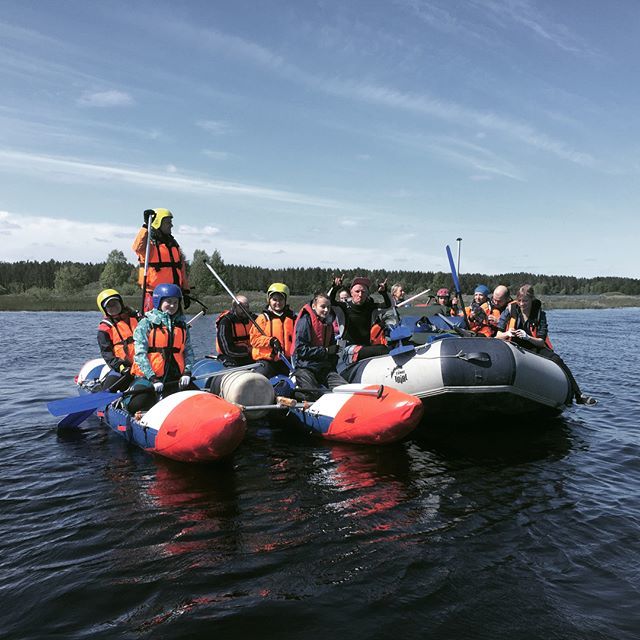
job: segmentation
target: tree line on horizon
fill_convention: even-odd
[[[217,249],[210,256],[204,250],[196,250],[188,265],[190,284],[196,296],[215,295],[224,291],[205,265],[205,261],[212,265],[232,291],[265,291],[272,282],[285,282],[293,295],[306,295],[319,291],[326,291],[335,275],[345,275],[345,283],[356,276],[367,276],[374,282],[386,280],[389,288],[396,282],[402,283],[408,295],[430,288],[433,294],[441,287],[453,288],[452,276],[449,272],[429,271],[347,269],[312,267],[269,268],[225,263]],[[138,292],[137,267],[129,262],[121,250],[112,250],[105,262],[91,263],[52,260],[34,261],[0,262],[0,295],[15,294],[42,296],[54,293],[67,294],[86,294],[99,288],[116,288],[126,295]],[[609,293],[640,295],[640,279],[617,277],[580,278],[573,276],[537,274],[521,272],[498,274],[461,273],[459,278],[463,293],[471,293],[478,284],[485,284],[491,289],[500,284],[505,284],[513,291],[526,282],[533,284],[538,295],[589,295]]]

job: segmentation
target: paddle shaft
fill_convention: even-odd
[[[414,300],[426,294],[432,290],[429,288],[403,301],[396,305],[397,307],[401,307],[406,305],[413,301]]]
[[[239,302],[237,298],[210,264],[206,260],[204,263],[210,271],[231,297],[241,310],[242,310],[253,325],[264,337],[268,337],[262,328],[257,323],[248,310]],[[282,351],[279,354],[281,359],[289,369],[291,371],[293,371],[293,367]]]
[[[153,220],[155,216],[155,212],[149,216],[147,223],[147,239],[145,257],[145,262],[144,267],[142,289],[142,299],[141,308],[144,314],[144,310],[146,294],[147,279],[149,259],[151,239],[151,227]]]

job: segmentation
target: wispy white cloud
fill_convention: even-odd
[[[104,91],[86,92],[78,99],[79,106],[94,107],[110,107],[129,106],[134,104],[134,100],[128,93],[113,89]]]
[[[227,159],[232,155],[227,152],[223,151],[219,151],[207,149],[202,150],[202,152],[205,156],[215,160],[225,160]]]
[[[221,135],[230,133],[235,130],[226,122],[217,120],[201,120],[196,123],[198,127],[199,127],[205,131],[214,135]]]
[[[569,53],[598,57],[599,53],[577,34],[556,19],[544,14],[528,0],[472,0],[485,14],[492,16],[495,22],[506,28],[510,28],[514,23],[533,33],[540,38]]]
[[[175,191],[200,194],[205,193],[225,194],[230,196],[254,198],[328,209],[344,209],[349,207],[338,201],[292,192],[233,182],[219,181],[170,172],[164,173],[141,168],[108,165],[86,162],[78,159],[55,156],[41,155],[8,150],[0,150],[0,166],[6,172],[25,174],[35,174],[53,180],[72,178],[88,182],[100,181],[105,179],[118,180],[124,183],[154,187],[166,191]]]

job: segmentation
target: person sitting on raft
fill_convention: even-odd
[[[451,298],[449,289],[445,288],[440,288],[436,294],[436,304],[440,305],[444,310],[445,315],[455,316],[459,315],[459,311],[456,297]]]
[[[199,388],[191,381],[191,370],[194,363],[194,355],[190,339],[189,328],[181,308],[182,292],[179,286],[174,284],[159,284],[154,290],[152,296],[153,307],[140,321],[134,332],[135,356],[131,372],[136,377],[131,388],[135,390],[148,388],[150,392],[133,395],[128,399],[127,408],[132,413],[150,408],[158,399],[160,395],[167,396],[179,390]]]
[[[405,291],[401,283],[397,283],[392,286],[391,291],[391,300],[394,307],[401,303],[405,301]]]
[[[330,301],[339,318],[339,322],[344,325],[340,342],[341,350],[337,368],[339,374],[343,374],[348,367],[358,361],[367,358],[388,353],[389,349],[383,342],[384,336],[378,321],[380,310],[391,308],[392,304],[386,289],[386,281],[379,283],[377,291],[383,296],[383,304],[376,303],[369,295],[371,284],[370,279],[363,277],[357,277],[352,281],[350,290],[351,300],[345,303],[336,300],[335,293],[342,285],[343,277],[336,277],[330,290]],[[374,333],[372,340],[372,328]]]
[[[255,319],[255,315],[251,312],[248,298],[242,295],[238,295],[232,305],[230,310],[221,312],[216,320],[216,348],[219,360],[227,367],[240,366],[253,363],[251,353],[252,348],[249,340],[250,328],[252,324],[251,319]]]
[[[536,298],[533,286],[525,283],[518,291],[515,301],[510,303],[502,313],[497,324],[497,338],[514,342],[520,346],[554,362],[565,372],[569,381],[576,404],[596,405],[596,399],[582,393],[577,382],[567,365],[554,350],[548,336],[548,328],[546,316],[540,301]]]
[[[488,314],[491,312],[488,303],[490,292],[489,288],[485,285],[480,284],[475,288],[473,300],[469,306],[465,308],[467,318],[469,327],[468,328],[476,333],[490,337],[495,334],[488,322]]]
[[[182,251],[172,234],[173,218],[172,212],[164,208],[145,210],[143,214],[144,222],[133,243],[132,248],[137,256],[139,264],[138,284],[145,289],[143,313],[153,308],[152,293],[158,284],[171,283],[180,287],[182,291],[182,307],[186,310],[190,305],[190,291],[186,267],[186,260]],[[146,278],[145,271],[146,252],[149,232],[151,233]]]
[[[346,380],[335,371],[338,360],[337,354],[337,345],[331,320],[331,303],[328,295],[321,293],[316,293],[311,304],[307,304],[300,310],[294,326],[295,336],[293,359],[296,386],[302,389],[317,389],[321,384],[329,389],[344,384],[348,384]],[[322,393],[318,391],[306,391],[299,394],[305,399],[317,399]]]
[[[487,334],[491,337],[495,336],[498,330],[497,328],[497,324],[502,313],[506,309],[507,305],[513,301],[510,294],[508,287],[504,285],[498,285],[494,290],[490,298],[487,303],[488,308],[486,329],[487,329],[491,332]]]
[[[287,304],[289,293],[289,287],[282,283],[273,283],[267,290],[267,306],[256,318],[250,329],[249,339],[252,348],[251,355],[254,361],[260,364],[254,371],[269,378],[278,375],[289,375],[290,369],[280,356],[282,353],[288,361],[293,351],[294,326],[295,316]]]
[[[131,381],[130,372],[134,357],[134,344],[133,333],[138,323],[138,313],[124,304],[121,294],[116,289],[105,289],[97,295],[97,306],[104,315],[99,324],[97,335],[97,340],[102,357],[111,370],[96,390],[102,390],[119,391],[126,388]]]

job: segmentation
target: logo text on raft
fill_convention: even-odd
[[[401,366],[397,366],[391,373],[391,375],[396,383],[403,383],[407,381],[408,377],[405,371]]]

